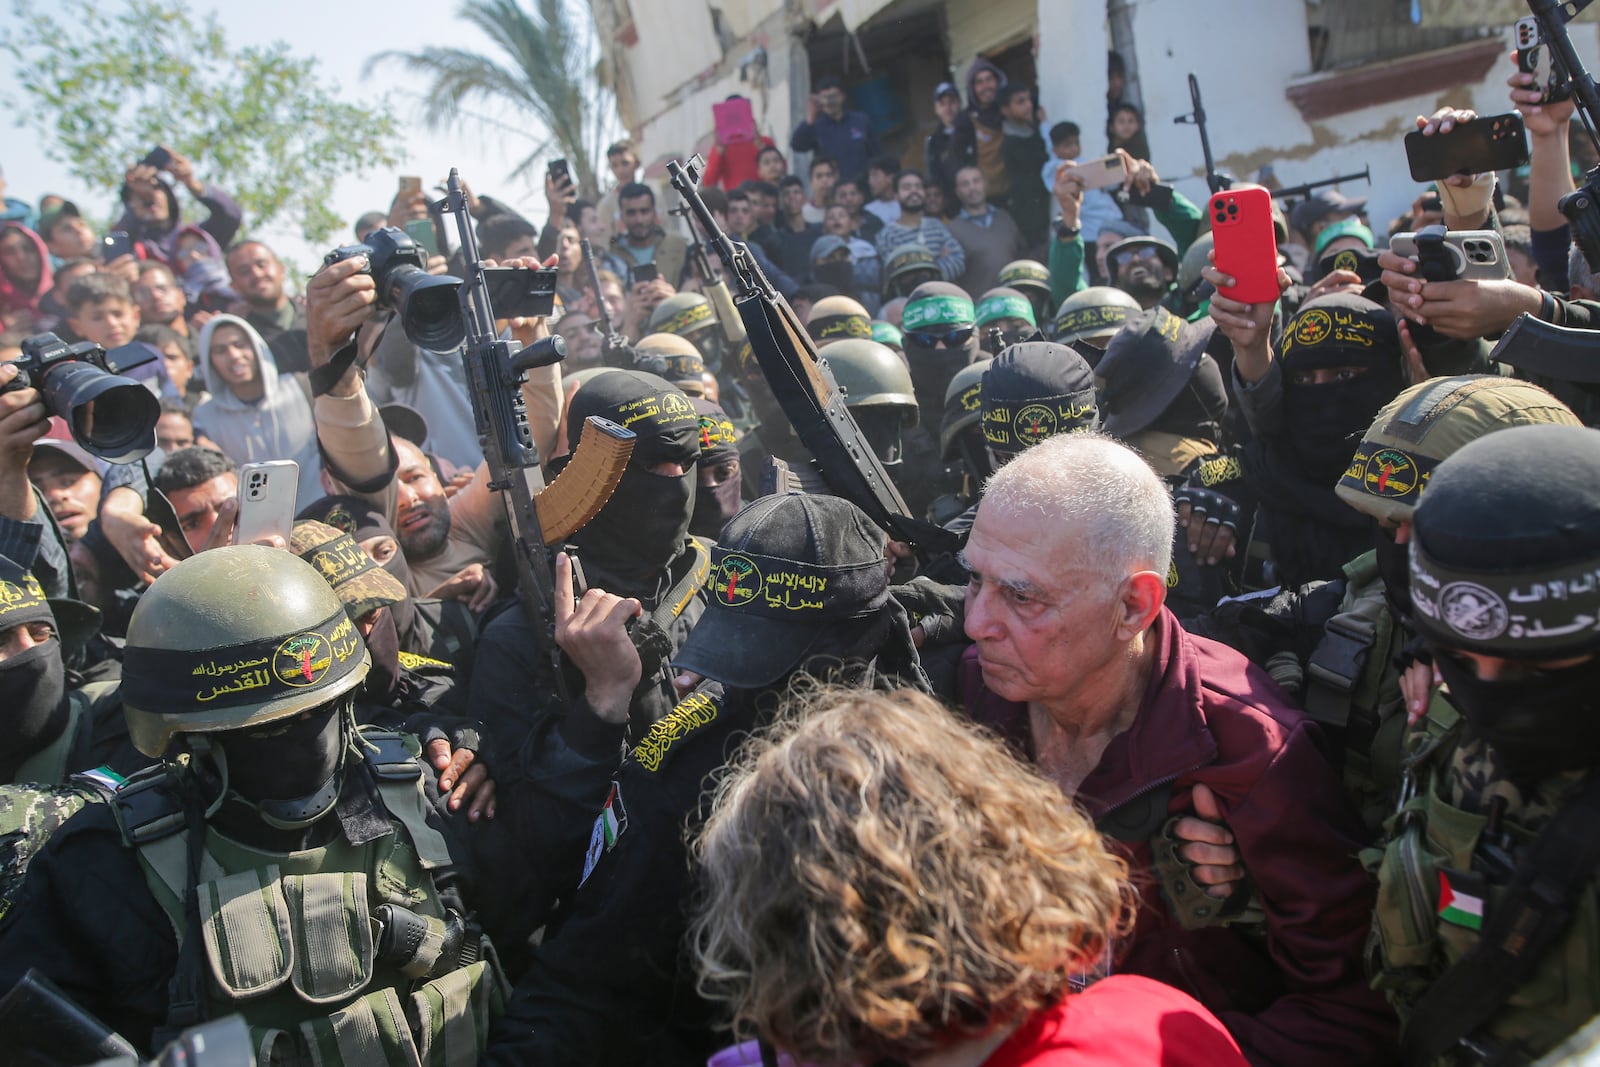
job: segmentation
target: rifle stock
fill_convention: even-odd
[[[809,449],[831,491],[857,505],[893,539],[913,543],[924,555],[954,550],[958,538],[937,526],[911,517],[900,494],[852,416],[829,368],[791,307],[766,278],[745,247],[723,232],[699,195],[697,186],[703,162],[695,155],[686,165],[674,159],[666,165],[672,182],[740,291],[734,301],[761,371],[801,442]]]
[[[1600,384],[1600,335],[1591,330],[1560,327],[1523,312],[1508,328],[1490,354],[1491,360],[1507,364],[1527,373],[1564,381],[1591,385]]]
[[[598,511],[614,490],[633,446],[635,434],[605,420],[590,418],[569,467],[589,472],[588,480],[570,480],[555,497],[547,499],[540,460],[530,432],[521,386],[527,370],[557,362],[566,355],[560,337],[551,337],[525,349],[499,339],[482,264],[459,173],[451,169],[443,212],[455,215],[466,270],[458,295],[467,333],[463,356],[476,429],[490,477],[490,488],[499,493],[508,518],[518,582],[519,599],[564,701],[566,696],[558,649],[554,637],[554,579],[546,546],[571,534]],[[602,456],[590,458],[583,443],[598,440],[606,442]],[[548,522],[541,518],[541,501],[550,514]]]

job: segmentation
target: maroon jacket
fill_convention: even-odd
[[[1156,654],[1148,690],[1133,726],[1113,740],[1075,798],[1095,817],[1170,784],[1169,814],[1191,811],[1191,787],[1200,782],[1213,789],[1266,912],[1265,937],[1248,935],[1228,926],[1185,931],[1173,917],[1154,881],[1148,843],[1128,846],[1131,870],[1143,890],[1136,926],[1117,963],[1117,970],[1158,979],[1191,994],[1223,1020],[1253,1064],[1334,1065],[1391,1063],[1397,1056],[1396,1021],[1384,999],[1367,987],[1361,959],[1374,905],[1374,891],[1355,855],[1361,844],[1360,825],[1334,773],[1316,747],[1313,723],[1291,705],[1265,673],[1226,645],[1189,634],[1165,608],[1150,632]],[[1034,755],[1026,705],[1011,703],[985,690],[975,647],[962,659],[961,692],[971,716],[1001,732],[1031,759]]]

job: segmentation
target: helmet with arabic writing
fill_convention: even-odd
[[[186,559],[158,578],[139,601],[128,626],[121,692],[132,743],[145,755],[160,756],[176,734],[221,732],[270,722],[323,706],[354,691],[365,679],[371,663],[363,638],[351,622],[338,595],[313,566],[287,551],[247,544],[214,549]]]
[[[1335,489],[1342,501],[1377,520],[1397,523],[1409,521],[1434,468],[1465,445],[1489,433],[1515,426],[1550,424],[1577,426],[1581,422],[1566,405],[1537,385],[1496,375],[1466,375],[1431,379],[1402,391],[1379,411]]]

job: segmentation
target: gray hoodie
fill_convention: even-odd
[[[312,409],[305,390],[292,373],[280,373],[271,350],[257,331],[242,318],[219,313],[205,324],[198,341],[199,374],[211,398],[201,403],[192,414],[196,429],[215,441],[228,456],[239,463],[289,459],[300,465],[296,511],[325,495],[320,483],[321,464]],[[211,338],[218,326],[232,325],[242,329],[254,347],[265,392],[257,402],[240,400],[213,367],[209,354]]]

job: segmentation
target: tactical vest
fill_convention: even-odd
[[[1379,889],[1367,964],[1373,987],[1385,993],[1406,1024],[1424,993],[1478,943],[1480,932],[1511,895],[1502,876],[1491,876],[1497,851],[1515,862],[1538,836],[1510,813],[1501,821],[1501,833],[1510,848],[1488,840],[1489,815],[1462,810],[1449,802],[1450,767],[1459,742],[1459,715],[1436,690],[1425,717],[1405,738],[1407,786],[1397,813],[1389,820],[1387,845],[1362,855],[1370,870],[1376,868]],[[1600,905],[1592,882],[1582,892],[1569,925],[1552,948],[1540,957],[1532,977],[1507,993],[1500,1006],[1453,1061],[1448,1056],[1438,1062],[1526,1062],[1557,1045],[1600,1011]]]
[[[428,822],[414,738],[367,729],[361,739],[379,750],[365,755],[392,826],[390,832],[364,845],[352,845],[341,835],[327,846],[289,853],[254,850],[207,827],[197,893],[210,1014],[241,1013],[249,1025],[260,1063],[470,1067],[484,1049],[490,1022],[502,1007],[506,990],[487,942],[441,900],[431,872],[452,864],[446,841]],[[150,892],[170,918],[180,947],[187,935],[188,841],[183,807],[172,803],[170,771],[163,767],[130,778],[114,800],[125,842],[135,849]]]

